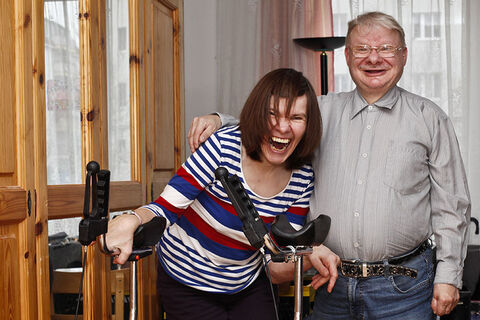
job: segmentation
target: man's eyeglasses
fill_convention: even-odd
[[[373,47],[372,47],[368,45],[364,44],[362,45],[358,45],[350,47],[351,50],[355,58],[363,58],[367,57],[371,54],[371,50],[374,49],[380,57],[385,58],[387,58],[394,57],[397,52],[403,49],[403,47],[396,47],[392,45],[388,44],[384,44],[379,46]]]

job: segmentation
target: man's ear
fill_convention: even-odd
[[[347,63],[348,66],[349,64],[349,62],[350,58],[347,46],[345,46],[344,52],[346,61]]]
[[[407,47],[404,47],[402,51],[403,62],[403,66],[405,66],[407,61],[408,51]]]

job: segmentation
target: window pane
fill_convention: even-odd
[[[108,0],[106,9],[107,19],[107,76],[108,98],[108,125],[109,129],[108,134],[109,167],[112,181],[126,181],[131,180],[131,164],[130,145],[131,141],[130,126],[129,80],[129,60],[128,17],[128,0]]]
[[[59,1],[46,1],[44,5],[45,35],[45,66],[46,88],[46,107],[47,155],[47,184],[76,184],[81,183],[81,144],[80,135],[81,131],[80,114],[80,79],[78,5],[77,1]]]
[[[420,13],[415,13],[413,14],[414,28],[414,37],[416,38],[420,38],[421,36],[421,28]]]

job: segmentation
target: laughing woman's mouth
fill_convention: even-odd
[[[272,147],[275,151],[283,151],[289,146],[291,139],[274,137],[270,137],[269,142]]]

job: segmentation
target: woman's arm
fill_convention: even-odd
[[[125,214],[118,216],[110,221],[108,224],[108,231],[105,237],[107,248],[111,251],[113,256],[115,257],[113,262],[116,264],[124,264],[127,260],[132,252],[133,236],[136,229],[142,224],[149,222],[155,216],[151,211],[144,208],[139,208],[134,211],[139,216],[137,217],[132,214]]]

